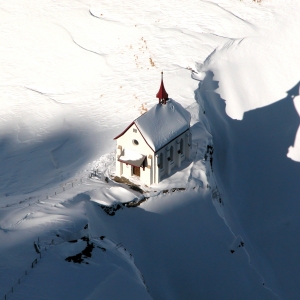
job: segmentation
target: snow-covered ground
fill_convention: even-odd
[[[250,0],[170,1],[50,1],[0,0],[0,258],[0,297],[10,299],[286,299],[298,299],[300,293],[299,224],[300,206],[298,202],[300,169],[299,101],[300,57],[298,46],[300,38],[298,13],[300,5],[296,0],[262,0],[259,4]],[[114,137],[155,104],[162,69],[167,93],[191,113],[193,140],[192,158],[157,185],[146,187],[136,178],[131,179],[145,191],[144,195],[126,185],[112,181],[114,173]]]

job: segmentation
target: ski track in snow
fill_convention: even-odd
[[[46,97],[51,100],[57,104],[63,104],[65,103],[61,103],[53,98],[48,94],[41,91],[39,91],[29,87],[24,86],[22,86],[26,89],[39,94]]]
[[[236,18],[242,21],[243,22],[244,22],[248,25],[249,25],[255,30],[257,30],[257,27],[250,22],[238,16],[232,12],[228,10],[216,3],[213,3],[209,1],[204,1],[202,2],[207,2],[211,4],[211,5],[215,5],[223,10],[227,13],[230,14]]]

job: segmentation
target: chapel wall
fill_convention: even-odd
[[[130,149],[146,156],[145,168],[140,168],[140,179],[147,185],[160,182],[164,176],[168,176],[175,167],[180,168],[182,162],[190,157],[191,141],[191,134],[190,129],[180,135],[157,152],[155,154],[145,141],[134,123],[122,136],[117,139],[117,152],[116,161],[118,160],[119,156],[124,154],[124,149]],[[123,176],[128,178],[133,175],[132,166],[117,162],[116,175],[119,176]],[[173,147],[173,159],[171,159],[171,147]],[[160,154],[163,153],[163,162],[160,161]],[[133,140],[137,140],[138,145],[134,144]],[[182,138],[182,145],[179,144]],[[181,153],[177,153],[180,149]]]
[[[143,137],[137,128],[137,127],[134,123],[122,136],[117,139],[117,150],[116,161],[118,160],[119,156],[124,155],[124,149],[129,149],[137,152],[141,154],[146,156],[145,169],[141,168],[140,171],[140,178],[145,184],[150,185],[154,182],[153,179],[153,170],[152,172],[153,165],[153,161],[154,153],[150,147],[148,146]],[[117,162],[117,166],[116,175],[120,177],[121,176],[128,177],[132,176],[132,166],[124,164],[126,163]],[[138,146],[133,142],[135,139],[138,143]],[[149,169],[148,165],[152,165]]]
[[[154,171],[155,173],[155,180],[152,182],[159,183],[165,175],[170,175],[171,171],[176,167],[180,167],[182,162],[187,158],[189,159],[190,149],[191,134],[189,129],[180,135],[157,152],[155,156],[155,162],[156,162]],[[171,147],[173,147],[173,156],[171,155],[172,153]],[[163,161],[161,161],[161,153],[163,156]],[[182,146],[179,145],[182,138]],[[181,150],[181,154],[177,152]]]

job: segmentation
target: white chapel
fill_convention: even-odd
[[[117,142],[116,163],[116,176],[129,178],[132,176],[138,176],[142,182],[148,185],[159,183],[164,177],[171,175],[171,170],[176,167],[180,168],[182,162],[186,159],[190,159],[191,144],[192,138],[190,128],[190,113],[186,110],[177,102],[169,98],[164,86],[162,72],[160,88],[156,96],[160,101],[148,111],[133,121],[124,131],[114,138]]]

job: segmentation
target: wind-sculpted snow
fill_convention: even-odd
[[[282,299],[297,299],[300,292],[298,282],[292,278],[299,278],[300,262],[299,256],[300,246],[295,239],[300,233],[299,215],[300,211],[299,198],[300,188],[297,182],[300,175],[300,165],[286,156],[288,147],[293,143],[299,122],[299,117],[294,106],[293,97],[298,94],[298,85],[290,87],[287,97],[267,106],[245,113],[242,121],[233,120],[226,114],[224,100],[211,90],[217,89],[217,83],[212,80],[214,74],[208,74],[203,83],[199,85],[199,101],[203,101],[213,137],[214,151],[213,169],[224,204],[222,208],[225,221],[236,236],[240,235],[243,239],[252,264],[263,278],[266,286]]]
[[[297,210],[295,181],[298,176],[297,165],[285,155],[291,145],[289,156],[296,160],[299,141],[294,141],[298,119],[291,98],[262,109],[266,122],[253,122],[259,119],[254,108],[262,107],[285,97],[285,92],[297,84],[297,18],[298,4],[280,0],[255,3],[251,0],[172,1],[52,1],[0,0],[0,240],[0,298],[14,287],[14,299],[117,299],[227,299],[276,299],[276,294],[285,299],[291,299],[300,293],[293,282],[288,282],[289,275],[298,276],[297,239]],[[115,145],[112,139],[130,123],[157,103],[155,95],[159,86],[161,69],[170,96],[190,111],[193,136],[192,159],[184,163],[159,185],[147,187],[136,178],[131,179],[138,188],[129,192],[129,187],[112,181]],[[220,81],[220,92],[227,102],[227,112],[243,120],[241,124],[231,120],[224,112],[224,104],[195,103],[194,92],[210,67]],[[136,198],[147,200],[138,205],[125,205],[114,214],[105,213],[113,207]],[[201,95],[208,100],[216,86],[208,86],[206,78],[201,88],[208,87]],[[277,22],[278,41],[272,33],[267,40],[266,28],[273,28]],[[207,146],[213,144],[214,150],[208,160],[204,160]],[[210,201],[221,195],[220,206],[217,211]],[[210,189],[213,169],[218,187]],[[42,256],[37,263],[35,244],[39,246]],[[268,117],[268,108],[276,115],[277,123]],[[101,248],[88,246],[83,237]],[[287,23],[282,19],[285,15],[290,16]],[[144,199],[141,190],[148,191]],[[76,265],[72,259],[84,262]]]
[[[204,63],[202,70],[214,72],[214,80],[219,81],[219,87],[217,91],[226,102],[226,112],[231,118],[241,120],[245,112],[258,108],[266,106],[286,97],[287,91],[298,83],[300,79],[300,53],[297,49],[300,35],[298,28],[297,17],[294,13],[300,8],[294,8],[293,12],[283,10],[277,20],[276,27],[272,32],[270,28],[254,35],[240,39],[233,39],[215,50]]]

